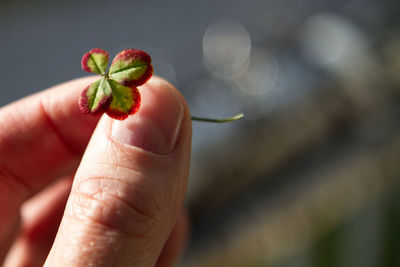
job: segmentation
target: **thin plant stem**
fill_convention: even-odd
[[[244,116],[244,114],[242,113],[240,113],[233,116],[225,118],[219,119],[205,118],[192,116],[191,119],[194,121],[206,122],[217,123],[221,123],[230,122],[238,120]]]

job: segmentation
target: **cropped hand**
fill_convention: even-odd
[[[0,109],[0,262],[7,266],[96,266],[172,266],[184,244],[187,233],[187,220],[181,211],[186,188],[189,169],[191,140],[191,123],[189,111],[183,98],[176,89],[162,79],[155,77],[139,88],[142,96],[141,108],[138,113],[123,121],[116,121],[105,115],[100,118],[82,115],[77,102],[81,90],[96,78],[88,77],[65,83],[8,105]]]

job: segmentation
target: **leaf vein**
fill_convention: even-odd
[[[100,68],[98,63],[95,59],[91,53],[90,56],[94,63],[96,68],[97,68],[98,73],[103,74]]]
[[[124,67],[110,73],[110,75],[111,75],[123,72],[131,69],[135,69],[140,68],[146,66],[147,68],[148,64],[146,62],[145,64],[141,64],[134,67],[127,65],[129,66]]]

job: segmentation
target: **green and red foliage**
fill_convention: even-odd
[[[136,49],[128,49],[121,52],[114,58],[108,72],[107,73],[108,57],[108,53],[101,49],[97,48],[91,50],[84,55],[81,62],[82,69],[89,72],[103,75],[100,79],[86,87],[82,93],[79,102],[83,114],[98,115],[106,113],[111,117],[117,119],[122,120],[135,113],[139,110],[140,104],[140,94],[137,87],[147,82],[151,77],[153,73],[153,68],[151,64],[151,58],[146,52]]]

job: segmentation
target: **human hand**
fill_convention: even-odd
[[[45,266],[171,266],[182,248],[186,237],[187,221],[181,211],[186,188],[189,169],[191,140],[191,123],[189,111],[182,96],[171,85],[156,77],[140,88],[143,102],[138,113],[123,121],[113,120],[106,116],[99,118],[81,115],[77,102],[81,89],[96,78],[90,77],[71,81],[13,103],[0,109],[0,213],[1,217],[0,234],[0,261],[7,266],[41,266],[45,261]]]

